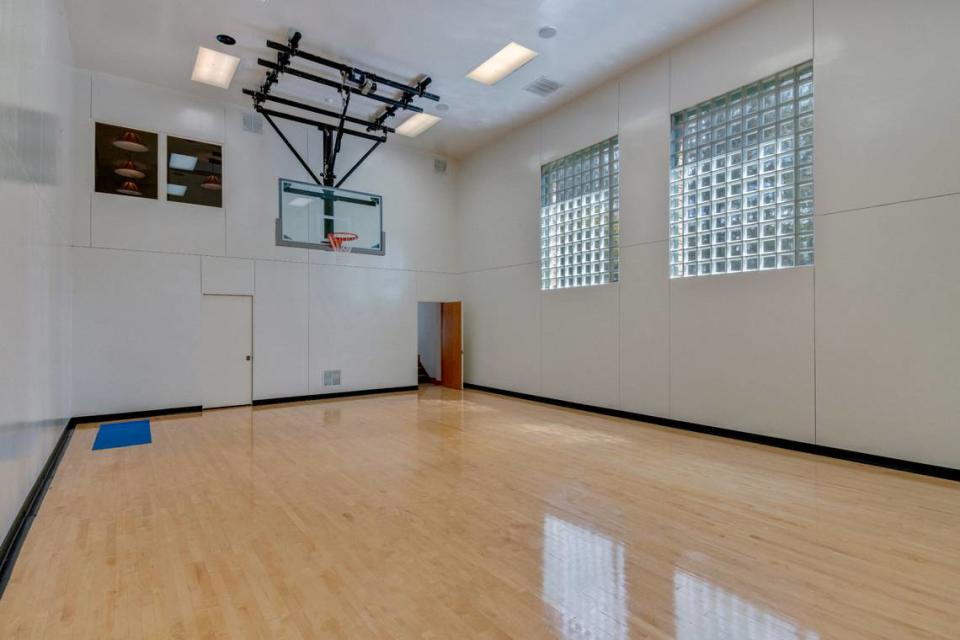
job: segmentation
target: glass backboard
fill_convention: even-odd
[[[326,250],[332,250],[327,235],[333,232],[349,232],[357,235],[357,239],[351,242],[351,252],[384,255],[385,237],[382,226],[382,197],[377,195],[289,180],[279,179],[279,216],[277,220],[276,245]]]

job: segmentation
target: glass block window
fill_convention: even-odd
[[[606,284],[619,280],[619,152],[618,137],[614,137],[542,166],[541,171],[541,286],[543,290]]]
[[[672,115],[672,130],[670,168],[670,277],[686,277],[813,265],[813,215],[814,211],[813,152],[814,85],[812,63],[808,62]]]

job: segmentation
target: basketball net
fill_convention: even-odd
[[[342,264],[346,262],[352,249],[351,242],[358,239],[357,234],[350,232],[329,232],[327,237],[335,256],[335,263]]]

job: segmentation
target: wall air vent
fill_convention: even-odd
[[[435,173],[440,174],[445,174],[447,170],[447,159],[435,158],[434,161],[434,169]]]
[[[249,132],[257,134],[262,134],[263,120],[259,113],[253,112],[244,112],[242,118],[242,124],[243,130]]]
[[[341,370],[323,370],[323,386],[336,386],[341,384]]]
[[[545,97],[557,91],[562,85],[548,78],[542,76],[525,87],[525,90],[540,96]]]

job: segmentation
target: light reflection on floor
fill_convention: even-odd
[[[819,633],[803,629],[794,622],[749,602],[727,590],[700,577],[677,568],[674,574],[674,608],[677,640],[819,640]]]
[[[629,636],[627,594],[624,574],[625,554],[623,545],[599,534],[551,515],[545,515],[543,526],[544,537],[543,558],[543,598],[558,614],[561,637],[570,640],[602,639],[607,640],[626,640]]]

